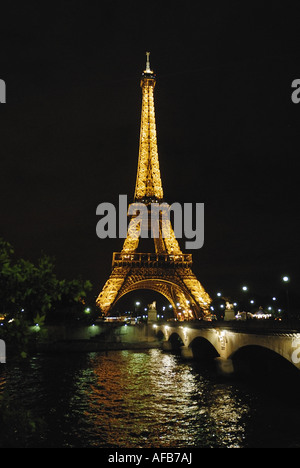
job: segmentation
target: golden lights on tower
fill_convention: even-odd
[[[176,238],[170,221],[160,217],[159,226],[159,236],[152,236],[154,243],[155,253],[136,253],[139,243],[141,226],[139,222],[130,222],[125,241],[121,252],[115,252],[113,256],[112,271],[97,299],[96,303],[104,313],[108,314],[113,305],[125,294],[136,289],[151,289],[164,295],[173,307],[174,313],[179,320],[188,320],[196,317],[200,318],[209,314],[209,307],[211,299],[195,276],[191,269],[192,258],[191,254],[183,254]],[[135,203],[142,203],[150,208],[151,204],[163,202],[163,191],[159,163],[156,129],[154,99],[154,90],[156,83],[156,77],[150,66],[149,52],[147,52],[146,66],[141,78],[142,102],[138,164],[134,198]],[[163,229],[168,229],[168,236],[162,236]],[[135,219],[132,215],[131,221]]]

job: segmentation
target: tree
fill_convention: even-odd
[[[36,264],[24,259],[15,259],[13,246],[0,237],[0,312],[5,319],[2,325],[7,325],[10,330],[10,335],[14,330],[17,335],[19,326],[21,335],[23,332],[24,324],[34,324],[34,319],[38,316],[40,321],[44,321],[48,318],[58,317],[58,311],[63,315],[63,310],[68,309],[69,316],[77,310],[83,309],[86,296],[88,291],[92,289],[91,282],[81,280],[83,279],[63,280],[58,279],[54,271],[55,269],[54,260],[43,254]],[[2,332],[8,327],[3,327],[1,332]]]

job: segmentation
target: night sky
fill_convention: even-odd
[[[110,273],[112,253],[122,249],[123,240],[113,239],[100,240],[96,235],[96,207],[101,201],[117,204],[119,194],[126,194],[132,202],[137,168],[141,104],[140,76],[145,66],[145,51],[150,50],[151,67],[157,75],[155,98],[159,159],[165,198],[168,202],[205,202],[205,241],[202,249],[193,251],[193,270],[211,296],[219,290],[232,298],[244,283],[248,285],[254,293],[273,294],[280,290],[282,274],[291,275],[290,290],[296,293],[299,282],[299,208],[300,106],[291,102],[292,81],[300,77],[300,15],[291,2],[234,2],[72,2],[57,2],[6,2],[1,14],[0,78],[6,81],[7,103],[0,106],[1,163],[0,178],[1,200],[0,235],[13,244],[17,255],[34,261],[44,252],[56,258],[56,272],[59,277],[90,279],[94,286],[93,294],[97,295]]]

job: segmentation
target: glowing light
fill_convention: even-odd
[[[282,278],[284,282],[288,282],[289,281],[289,277],[287,276],[283,276],[283,278]]]
[[[113,271],[103,287],[96,301],[97,305],[106,316],[108,314],[113,303],[119,301],[121,289],[124,296],[130,287],[142,279],[144,283],[143,287],[152,289],[153,282],[158,283],[158,292],[162,292],[167,299],[175,304],[179,301],[174,312],[178,319],[184,319],[195,318],[193,314],[189,318],[189,312],[181,313],[177,309],[185,309],[188,297],[193,297],[193,305],[198,306],[193,310],[195,315],[207,315],[211,299],[188,266],[184,269],[180,267],[180,263],[187,265],[192,263],[188,258],[188,254],[184,255],[181,250],[171,224],[171,221],[162,216],[161,223],[162,232],[168,232],[168,236],[161,238],[154,238],[156,260],[159,264],[164,256],[165,267],[170,263],[179,267],[176,275],[169,275],[170,281],[165,281],[163,285],[153,275],[149,275],[149,267],[153,269],[153,257],[142,258],[145,254],[136,253],[139,242],[139,235],[141,231],[141,222],[135,223],[130,222],[121,253],[114,253],[113,260]],[[154,91],[156,83],[156,77],[150,68],[149,57],[147,52],[146,68],[141,80],[142,99],[138,165],[134,198],[134,202],[159,203],[163,200],[163,193],[158,154],[156,124],[155,120]],[[135,273],[127,272],[131,262],[136,266]],[[182,283],[190,294],[186,297],[182,287]],[[161,268],[158,264],[157,271]],[[169,305],[170,310],[173,305]]]
[[[272,314],[257,313],[252,315],[254,316],[252,317],[259,319],[267,319],[273,316],[272,315]]]
[[[247,291],[248,289],[248,287],[247,286],[243,286],[242,289],[243,291]]]

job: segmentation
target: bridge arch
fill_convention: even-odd
[[[247,332],[245,328],[236,329],[225,327],[210,326],[209,324],[199,324],[199,326],[191,326],[187,323],[179,324],[171,324],[157,325],[157,329],[163,330],[167,342],[172,333],[176,332],[180,337],[184,345],[182,352],[186,357],[190,358],[196,355],[201,356],[200,348],[204,346],[210,348],[215,353],[220,366],[228,365],[228,369],[232,367],[232,360],[236,360],[246,352],[245,349],[249,351],[254,350],[264,356],[269,352],[270,362],[278,355],[280,363],[287,364],[298,371],[300,370],[300,333],[296,332],[292,332],[284,333],[280,332],[276,333],[272,330],[268,333],[255,333],[252,328]],[[256,360],[257,365],[260,359],[259,354]],[[255,363],[254,353],[251,354]]]
[[[177,350],[184,346],[184,342],[179,334],[175,332],[174,332],[169,336],[168,340],[171,344],[173,350]]]
[[[229,347],[227,345],[226,357],[232,360],[234,356],[237,357],[237,352],[241,353],[244,348],[248,350],[257,350],[264,354],[269,353],[270,357],[277,355],[293,365],[299,369],[300,369],[300,359],[294,359],[295,352],[298,352],[293,347],[298,345],[298,351],[300,355],[300,339],[295,339],[295,337],[288,334],[284,335],[285,334],[272,335],[237,333],[227,334]]]
[[[269,384],[276,381],[276,385],[281,384],[286,386],[286,379],[293,378],[300,379],[299,370],[289,357],[270,346],[251,344],[241,346],[232,353],[230,357],[233,363],[234,371],[239,374],[252,377],[262,377],[264,381],[269,380]]]
[[[205,337],[201,336],[198,336],[193,339],[190,342],[188,346],[192,349],[193,357],[197,360],[201,360],[208,359],[210,360],[220,356],[219,352],[217,350],[210,340]]]

